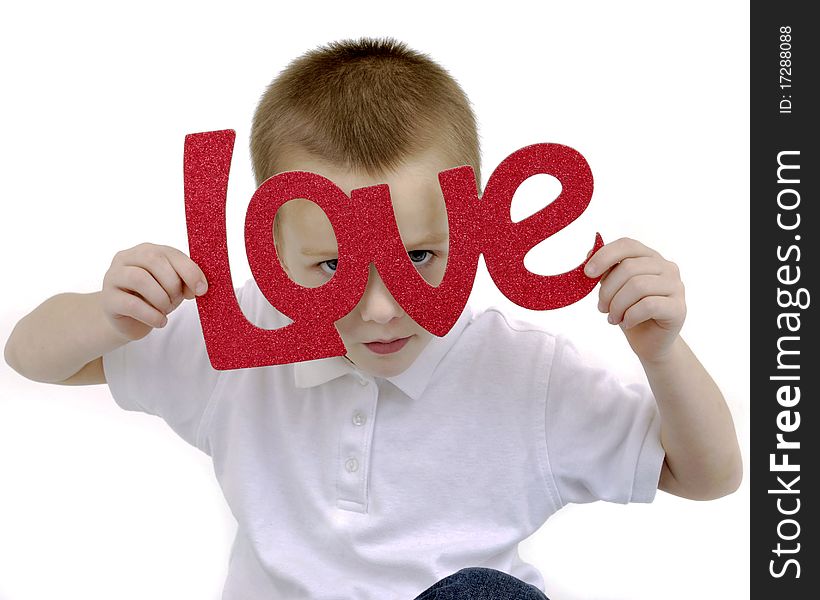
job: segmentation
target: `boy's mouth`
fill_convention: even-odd
[[[377,340],[370,342],[365,342],[364,344],[372,353],[383,355],[397,352],[403,348],[412,336],[409,336],[401,338],[395,338],[391,340]]]

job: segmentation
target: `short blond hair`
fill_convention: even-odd
[[[400,166],[407,157],[433,147],[442,148],[455,165],[471,164],[480,187],[480,151],[476,120],[468,99],[459,85],[448,72],[430,58],[391,38],[335,41],[310,51],[292,61],[268,86],[255,111],[251,132],[250,147],[255,178],[258,185],[279,171],[277,166],[289,148],[299,148],[346,169],[376,175]]]

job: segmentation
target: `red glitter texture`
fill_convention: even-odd
[[[466,305],[476,273],[479,254],[483,253],[491,278],[507,298],[526,308],[546,311],[579,301],[594,288],[598,280],[585,277],[582,265],[566,273],[552,276],[535,275],[522,266],[526,252],[576,219],[588,206],[594,186],[591,171],[583,156],[571,148],[556,144],[534,144],[516,151],[498,165],[479,201],[472,167],[464,166],[440,172],[439,179],[449,219],[449,257],[443,281],[436,287],[430,286],[417,272],[402,243],[395,220],[388,186],[384,184],[353,190],[349,197],[329,179],[304,171],[279,173],[266,181],[254,192],[246,216],[245,239],[250,268],[262,292],[271,304],[295,322],[278,330],[264,330],[246,320],[237,302],[228,263],[225,212],[228,176],[235,137],[233,130],[186,135],[184,161],[186,214],[191,258],[201,267],[209,283],[208,293],[196,299],[207,348],[213,368],[221,370],[289,363],[345,354],[345,348],[333,324],[355,307],[365,289],[369,262],[373,262],[391,294],[411,318],[433,334],[443,336],[451,328]],[[281,268],[272,238],[272,223],[278,209],[291,198],[308,198],[324,210],[334,228],[340,258],[335,276],[320,288],[305,288],[293,282]],[[543,173],[554,175],[562,184],[562,192],[553,202],[521,222],[512,223],[509,208],[516,190],[529,176]],[[604,244],[597,234],[593,252]]]

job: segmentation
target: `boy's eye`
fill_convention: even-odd
[[[408,255],[413,263],[417,266],[424,265],[432,259],[433,255],[432,251],[426,250],[416,250],[412,251],[408,251]]]
[[[433,256],[433,252],[426,250],[414,250],[407,253],[413,263],[417,266],[420,266],[428,263]],[[333,275],[337,269],[338,259],[332,259],[319,263],[320,268],[326,273],[330,275]]]
[[[337,268],[338,259],[332,259],[319,263],[320,268],[326,273],[330,275],[334,274]]]

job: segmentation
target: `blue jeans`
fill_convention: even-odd
[[[413,600],[549,600],[538,588],[511,575],[494,569],[481,567],[469,567],[461,570],[440,580],[419,595]]]

